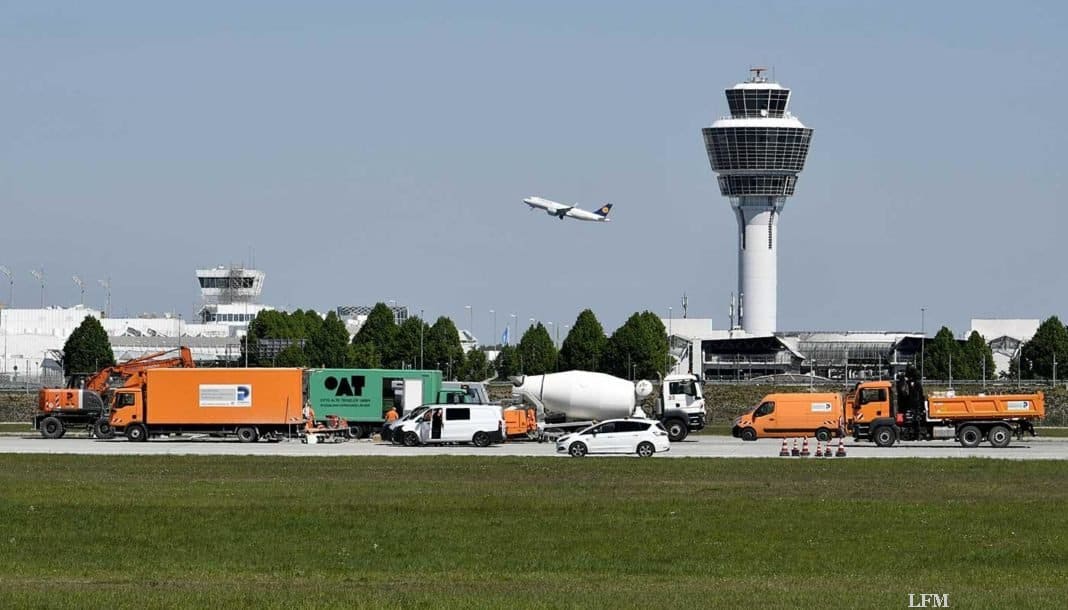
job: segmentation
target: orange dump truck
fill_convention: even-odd
[[[213,369],[154,369],[139,373],[139,378],[114,391],[110,412],[110,424],[117,433],[124,433],[130,441],[144,441],[154,435],[177,433],[203,433],[235,435],[243,442],[253,442],[262,437],[277,438],[303,425],[302,404],[302,370],[295,368],[217,368]]]
[[[902,374],[894,381],[876,381],[859,383],[846,400],[852,411],[851,426],[855,440],[872,440],[879,446],[888,447],[899,441],[946,439],[952,438],[965,447],[975,447],[985,440],[995,447],[1009,446],[1013,435],[1020,439],[1025,432],[1035,435],[1033,423],[1045,416],[1043,393],[1025,394],[963,396],[926,396],[914,370]]]

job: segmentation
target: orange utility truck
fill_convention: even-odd
[[[1045,416],[1043,393],[969,396],[925,396],[916,370],[912,366],[893,381],[872,381],[859,383],[846,399],[852,411],[851,423],[854,439],[869,440],[882,447],[888,447],[899,441],[946,439],[952,438],[965,447],[975,447],[985,440],[995,447],[1007,447],[1014,435],[1019,439],[1024,432],[1035,434],[1033,423]]]
[[[760,404],[734,420],[732,427],[732,436],[747,441],[754,441],[761,438],[815,437],[822,441],[829,441],[833,437],[844,436],[846,423],[843,397],[837,393],[779,393],[766,395]]]
[[[302,405],[302,370],[297,368],[203,368],[199,369],[156,369],[144,371],[121,388],[114,390],[110,411],[110,424],[117,433],[124,433],[130,441],[144,441],[154,435],[177,433],[208,433],[220,435],[236,435],[241,442],[253,442],[262,437],[274,439],[295,431],[303,424]]]

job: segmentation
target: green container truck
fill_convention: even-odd
[[[351,436],[358,438],[370,435],[381,428],[385,414],[391,406],[396,406],[399,416],[422,405],[438,402],[442,388],[442,372],[435,370],[345,369],[309,369],[305,376],[305,395],[314,411],[316,424],[325,424],[326,416],[336,416],[348,421]]]

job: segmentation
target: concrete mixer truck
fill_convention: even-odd
[[[525,398],[536,407],[542,439],[548,439],[602,420],[631,417],[649,417],[637,402],[653,393],[653,385],[647,380],[633,382],[602,373],[575,370],[557,373],[512,377],[513,396]],[[682,441],[690,432],[705,428],[706,412],[700,380],[694,374],[671,374],[664,378],[652,417],[663,424],[673,442]]]

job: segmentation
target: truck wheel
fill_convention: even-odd
[[[474,434],[472,441],[475,446],[480,447],[486,447],[490,445],[490,438],[488,434],[483,431],[479,431]]]
[[[582,441],[577,441],[572,443],[569,447],[568,452],[572,457],[580,458],[586,456],[588,452],[587,446]]]
[[[880,447],[891,447],[897,440],[894,430],[888,426],[880,426],[872,432],[872,437],[876,445]]]
[[[403,438],[403,444],[408,447],[414,447],[419,445],[419,436],[414,432],[406,432]]]
[[[819,428],[816,432],[815,436],[817,440],[823,442],[827,442],[831,440],[832,434],[830,430],[825,428]]]
[[[148,435],[147,430],[143,424],[132,424],[126,427],[125,435],[130,442],[142,442],[147,441]]]
[[[655,448],[652,443],[647,442],[643,442],[638,445],[637,449],[637,453],[639,457],[645,458],[652,457],[655,452]]]
[[[115,434],[114,430],[107,419],[101,418],[94,423],[93,432],[96,437],[102,439],[110,439],[114,438]]]
[[[958,432],[958,439],[962,447],[971,448],[977,447],[982,442],[982,434],[978,427],[973,425],[965,425]]]
[[[247,426],[237,427],[236,434],[240,442],[245,443],[251,443],[257,441],[259,436],[257,429],[255,427]]]
[[[355,439],[361,439],[368,435],[367,434],[362,425],[356,424],[350,424],[348,432],[350,438]]]
[[[740,437],[743,441],[757,441],[757,435],[756,430],[750,427],[747,427],[742,429]]]
[[[666,426],[670,442],[679,442],[685,439],[688,435],[689,431],[686,422],[679,420],[672,420],[668,422]]]
[[[40,431],[43,437],[49,439],[57,439],[61,437],[65,431],[63,424],[56,416],[50,416],[43,419],[40,424]]]
[[[1001,425],[996,425],[988,431],[988,439],[991,445],[996,448],[1004,448],[1009,446],[1012,436],[1011,430],[1007,426]]]

